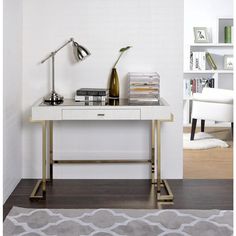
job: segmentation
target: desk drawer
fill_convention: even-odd
[[[112,110],[112,109],[107,110],[103,109],[99,110],[100,109],[94,110],[96,109],[86,110],[67,109],[63,109],[62,114],[62,119],[65,120],[140,120],[140,110],[138,109],[127,110],[123,109],[116,109]]]

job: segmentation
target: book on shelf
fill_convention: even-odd
[[[79,95],[75,95],[75,101],[100,101],[98,102],[102,101],[106,101],[108,97],[106,96],[87,96]]]
[[[76,92],[76,95],[81,96],[108,96],[109,94],[109,89],[101,88],[80,88],[82,89],[78,89]]]
[[[217,70],[217,67],[210,53],[206,52],[206,57],[208,64],[209,65],[211,69],[216,70]]]
[[[190,97],[195,93],[201,93],[204,87],[208,87],[213,88],[215,87],[215,79],[213,78],[196,78],[192,79],[185,79],[183,83],[183,94],[184,98]]]
[[[191,51],[190,54],[190,70],[197,71],[202,70],[206,70],[206,52],[195,52]]]

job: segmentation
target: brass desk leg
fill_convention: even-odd
[[[157,199],[159,208],[161,208],[161,205],[168,204],[173,204],[173,199],[174,197],[170,187],[167,181],[168,180],[162,180],[161,177],[161,121],[159,120],[157,121],[155,121],[154,128],[155,136],[154,134],[155,140],[155,163],[157,171],[157,172],[155,175],[157,179]],[[164,189],[167,194],[166,195],[162,195],[160,190]]]
[[[157,150],[158,152],[157,140],[158,142],[157,138],[157,134],[158,130],[157,129],[157,124],[155,120],[153,123],[154,138],[153,136],[154,140],[154,182],[157,186],[157,187],[158,188],[158,177],[157,174],[158,174],[157,169],[158,163],[157,158],[158,160],[158,155]],[[156,190],[159,191],[157,190],[159,189]]]
[[[151,128],[151,184],[156,184],[155,173],[155,161],[154,163],[155,159],[154,154],[155,150],[154,145],[155,142],[154,137],[154,121],[152,121]]]
[[[39,199],[45,200],[46,198],[46,159],[47,153],[46,143],[47,141],[46,136],[47,130],[46,121],[43,121],[42,124],[42,180],[39,180],[35,186],[30,196],[30,200],[34,200]],[[42,187],[42,195],[36,195],[39,190],[40,186]]]
[[[52,183],[53,179],[53,121],[49,121],[49,140],[50,144],[49,142],[50,159],[50,180]]]

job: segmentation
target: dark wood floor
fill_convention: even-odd
[[[37,180],[26,179],[22,179],[14,191],[4,205],[4,219],[12,207],[15,206],[30,208],[124,208],[139,208],[137,209],[157,208],[156,198],[154,192],[154,187],[151,185],[149,180],[54,180],[53,185],[49,184],[47,186],[47,199],[44,201],[30,201],[29,196]],[[174,205],[165,206],[162,208],[189,209],[233,209],[233,180],[169,180],[169,183],[175,196]]]

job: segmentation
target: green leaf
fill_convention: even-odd
[[[129,49],[130,47],[131,49],[131,46],[127,46],[127,47],[122,48],[121,47],[120,52],[123,52]]]

